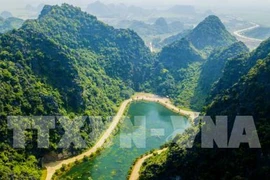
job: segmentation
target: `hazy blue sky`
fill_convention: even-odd
[[[107,4],[110,3],[123,3],[131,5],[131,4],[143,7],[152,8],[152,7],[159,8],[167,8],[173,5],[177,4],[194,5],[198,9],[203,11],[207,10],[211,10],[217,14],[227,14],[242,18],[246,20],[258,23],[263,25],[270,26],[270,18],[269,20],[270,12],[270,0],[99,0]],[[83,9],[89,4],[97,0],[0,0],[0,12],[4,10],[10,11],[14,15],[21,18],[26,19],[29,17],[27,12],[23,8],[28,4],[35,6],[42,4],[56,4],[67,3],[82,7]]]
[[[131,4],[139,6],[143,6],[149,8],[155,7],[156,8],[167,8],[173,5],[178,4],[186,4],[193,5],[197,8],[201,10],[211,10],[218,14],[228,14],[245,19],[249,21],[256,22],[263,25],[270,26],[270,22],[269,18],[270,14],[270,0],[100,0],[106,4],[111,3],[120,3]],[[29,17],[23,8],[28,4],[35,6],[42,4],[60,4],[65,2],[73,5],[82,7],[83,9],[89,4],[97,0],[0,0],[0,12],[4,10],[10,11],[14,15],[21,18],[26,19]]]
[[[102,0],[100,1],[109,3],[116,2],[122,2],[132,4],[142,5],[145,4],[148,6],[152,4],[153,5],[161,5],[159,6],[165,5],[165,6],[173,4],[188,4],[200,6],[246,6],[266,6],[270,7],[270,0]],[[61,3],[65,2],[76,5],[85,5],[95,1],[96,0],[0,0],[1,5],[0,9],[8,9],[21,8],[25,6],[27,4],[33,4],[35,5],[41,3],[46,3],[50,4]]]

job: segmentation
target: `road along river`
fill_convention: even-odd
[[[46,165],[47,169],[47,180],[51,179],[56,170],[60,169],[63,164],[69,164],[82,159],[86,156],[89,156],[97,151],[98,148],[102,147],[111,134],[117,126],[120,121],[125,109],[130,102],[139,101],[131,104],[128,113],[128,115],[132,117],[137,116],[146,116],[146,147],[142,148],[138,148],[133,146],[129,148],[119,148],[119,140],[120,134],[118,134],[113,138],[109,147],[104,149],[99,156],[92,160],[75,166],[65,174],[63,178],[68,177],[83,179],[87,179],[91,177],[93,179],[125,179],[129,168],[132,164],[132,163],[136,158],[152,149],[156,148],[165,143],[167,137],[174,131],[174,127],[173,127],[169,117],[178,115],[177,113],[193,118],[197,116],[198,113],[182,110],[172,105],[168,99],[159,97],[151,94],[136,94],[134,97],[123,102],[116,116],[113,120],[110,126],[96,144],[96,145],[84,153],[69,159],[52,163]],[[133,132],[135,135],[139,128],[130,124],[129,121],[123,121],[123,125],[121,127],[128,132]],[[189,126],[189,122],[186,117],[182,119],[183,130]],[[147,102],[140,102],[141,99]],[[136,134],[140,137],[140,132]],[[131,122],[135,120],[131,118]]]
[[[243,42],[252,50],[259,46],[259,45],[262,41],[262,40],[254,38],[248,37],[242,34],[245,32],[260,27],[260,25],[253,23],[252,22],[253,26],[249,27],[244,29],[238,30],[232,33],[236,36],[236,37],[238,40]]]

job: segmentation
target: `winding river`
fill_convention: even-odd
[[[69,177],[73,179],[83,179],[87,180],[91,179],[96,180],[125,180],[128,174],[130,168],[135,159],[153,149],[159,148],[162,145],[168,140],[171,139],[171,135],[177,130],[177,134],[183,132],[186,128],[190,126],[189,122],[184,116],[177,117],[177,121],[171,116],[179,116],[179,115],[159,104],[154,102],[144,102],[141,101],[137,102],[133,102],[130,106],[127,115],[131,119],[125,119],[120,126],[120,129],[117,133],[101,152],[99,155],[89,161],[81,163],[75,166],[61,178],[66,179]]]

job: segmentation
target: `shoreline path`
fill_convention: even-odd
[[[182,115],[188,117],[192,120],[196,118],[199,114],[198,112],[194,112],[180,109],[173,105],[168,98],[165,98],[157,96],[152,94],[142,93],[138,93],[133,96],[133,97],[129,99],[124,101],[121,105],[117,113],[117,114],[113,119],[111,123],[108,128],[96,143],[95,145],[85,152],[74,157],[67,159],[46,164],[45,165],[45,166],[47,170],[46,180],[51,180],[55,172],[59,169],[65,164],[67,165],[73,163],[78,160],[82,160],[85,156],[89,156],[94,153],[100,148],[103,146],[106,141],[111,135],[112,133],[116,128],[121,119],[122,115],[123,115],[128,104],[133,101],[143,100],[151,102],[156,102],[172,110],[177,112]],[[158,151],[160,153],[165,150],[162,150]]]

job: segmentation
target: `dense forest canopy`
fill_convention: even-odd
[[[253,116],[261,144],[262,149],[251,149],[245,144],[241,144],[240,148],[236,149],[221,149],[216,147],[213,149],[205,149],[201,147],[201,135],[199,132],[191,149],[185,149],[179,145],[187,140],[190,135],[194,132],[194,128],[188,131],[174,140],[178,143],[170,143],[168,151],[149,159],[141,170],[141,175],[140,179],[167,179],[179,177],[183,179],[220,179],[221,177],[224,179],[268,179],[270,170],[269,157],[270,148],[269,143],[270,112],[269,95],[270,83],[269,79],[270,75],[269,46],[270,39],[261,44],[259,48],[249,54],[242,48],[240,49],[241,44],[236,45],[241,53],[237,56],[228,60],[223,71],[223,74],[210,93],[208,100],[208,104],[204,110],[204,114],[213,117],[221,115],[229,116],[228,124],[230,133],[232,131],[232,127],[236,120],[236,116]],[[221,55],[220,60],[224,60]]]
[[[222,76],[222,72],[227,61],[237,55],[248,52],[248,48],[244,44],[239,42],[230,34],[217,16],[211,15],[204,20],[196,27],[191,31],[186,32],[185,35],[179,35],[181,39],[177,40],[178,36],[174,37],[171,44],[165,46],[157,56],[157,60],[154,66],[155,70],[152,87],[156,87],[152,91],[164,96],[170,96],[173,100],[175,104],[181,107],[188,108],[198,111],[201,111],[214,83]]]
[[[4,178],[14,177],[16,179],[38,178],[40,174],[37,162],[45,155],[52,152],[63,153],[70,150],[58,149],[57,144],[60,140],[63,129],[59,124],[53,134],[49,150],[38,150],[31,138],[36,132],[29,132],[26,150],[13,150],[20,155],[18,159],[8,158],[11,143],[12,131],[7,131],[6,122],[8,115],[22,115],[26,116],[37,115],[67,115],[71,116],[78,115],[100,116],[104,118],[95,120],[94,124],[80,132],[87,141],[90,147],[106,127],[108,121],[105,117],[114,115],[121,102],[132,95],[135,90],[140,91],[140,82],[144,81],[148,74],[149,64],[153,61],[150,52],[140,37],[131,30],[118,30],[99,21],[95,17],[83,12],[78,8],[65,4],[61,6],[45,6],[37,20],[27,20],[20,29],[11,31],[0,36],[0,65],[1,73],[0,77],[1,87],[0,107],[1,119],[1,168],[5,168],[0,176]],[[19,169],[14,172],[14,168]],[[80,151],[71,153],[79,153]]]
[[[263,149],[248,150],[243,147],[236,150],[221,150],[217,149],[203,150],[199,148],[200,142],[197,137],[194,148],[187,150],[173,144],[169,145],[168,151],[153,157],[145,163],[141,173],[141,179],[166,179],[176,177],[180,177],[184,179],[217,179],[222,176],[226,179],[238,179],[258,177],[264,178],[269,172],[269,119],[270,105],[269,86],[270,69],[269,65],[270,39],[264,42],[254,51],[250,53],[245,45],[230,34],[217,16],[210,15],[193,29],[163,42],[166,46],[158,54],[152,54],[143,41],[134,31],[127,29],[117,29],[102,22],[78,8],[67,4],[59,6],[45,6],[37,19],[25,21],[19,29],[6,32],[0,35],[0,175],[0,179],[39,179],[41,175],[42,162],[58,159],[49,159],[43,158],[57,154],[61,154],[67,157],[83,151],[72,147],[63,150],[57,146],[64,132],[63,128],[57,120],[56,129],[51,132],[50,149],[37,149],[36,131],[27,131],[26,149],[12,149],[12,130],[7,130],[7,116],[28,116],[49,115],[56,116],[61,115],[72,117],[77,115],[98,116],[103,117],[92,121],[88,118],[80,133],[86,141],[88,146],[92,146],[110,122],[106,117],[114,115],[122,101],[130,97],[135,92],[148,92],[170,97],[174,104],[180,107],[201,111],[207,115],[232,115],[229,123],[233,124],[235,115],[253,115],[257,126]],[[168,28],[165,20],[161,18],[156,21],[155,26],[161,26],[165,32]],[[181,141],[190,135],[187,131],[183,136],[178,136],[177,141]],[[0,30],[6,20],[0,18]],[[218,171],[212,170],[214,166]]]

